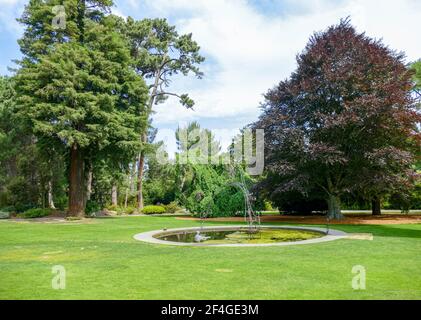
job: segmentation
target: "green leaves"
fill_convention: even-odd
[[[411,65],[411,69],[414,73],[413,78],[415,85],[413,90],[416,96],[415,99],[419,106],[420,106],[421,98],[421,59]]]
[[[421,89],[421,60],[418,60],[418,61],[412,64],[411,67],[411,68],[414,72],[414,74],[413,78],[416,84],[416,87],[419,89]]]
[[[195,104],[193,100],[186,94],[182,94],[180,97],[180,103],[187,108],[192,109],[194,105]]]
[[[302,53],[297,56],[298,69],[289,78],[267,93],[264,111],[255,127],[265,129],[265,165],[280,181],[276,184],[267,181],[267,187],[274,196],[278,197],[277,193],[293,190],[306,194],[322,190],[329,196],[357,193],[369,200],[374,195],[379,196],[392,192],[412,179],[408,165],[413,160],[401,161],[413,157],[411,143],[419,147],[419,134],[414,133],[419,116],[413,106],[411,77],[404,63],[403,54],[393,51],[382,43],[357,32],[347,19],[313,36]],[[393,158],[387,156],[391,151],[398,156]]]
[[[197,66],[205,60],[199,53],[200,48],[196,42],[192,39],[192,34],[179,35],[174,26],[169,25],[166,19],[145,19],[138,21],[128,18],[126,23],[116,18],[117,24],[125,35],[131,46],[131,53],[135,70],[146,78],[152,80],[150,98],[150,106],[164,101],[170,96],[174,96],[178,97],[181,104],[188,108],[192,108],[195,102],[185,94],[180,95],[168,89],[171,82],[170,78],[180,73],[185,76],[192,74],[200,78],[204,75]]]
[[[32,1],[21,20],[29,26],[22,40],[27,46],[38,52],[33,63],[24,66],[16,73],[17,84],[19,112],[30,120],[35,134],[59,140],[68,147],[76,144],[83,148],[90,148],[93,153],[112,146],[123,153],[128,152],[130,148],[139,148],[139,135],[145,127],[145,106],[147,98],[147,88],[141,76],[135,74],[131,67],[130,52],[126,42],[120,34],[113,30],[111,20],[90,20],[92,12],[87,11],[82,30],[72,30],[73,26],[78,23],[76,19],[77,0],[66,3],[68,23],[70,29],[66,30],[66,42],[47,36],[49,19],[43,19],[35,23],[41,12],[47,12],[56,2],[50,0],[44,5],[36,1]],[[101,12],[105,12],[111,1],[87,1],[87,5],[93,6]],[[44,37],[38,37],[48,49],[37,51],[41,46],[29,38],[35,31]],[[84,31],[84,43],[80,43],[77,33]],[[29,50],[26,56],[34,58]],[[133,155],[136,150],[130,150]]]
[[[18,41],[24,56],[23,63],[29,62],[35,62],[50,51],[53,44],[60,43],[65,43],[79,40],[81,35],[85,33],[85,29],[81,27],[91,21],[97,22],[102,20],[105,14],[110,11],[110,7],[113,2],[109,0],[68,0],[64,1],[60,0],[30,0],[26,6],[22,15],[18,21],[26,26],[23,37]],[[65,14],[65,28],[56,28],[53,23],[56,13],[53,9],[56,6],[64,6]],[[80,9],[83,4],[87,10],[80,17]]]

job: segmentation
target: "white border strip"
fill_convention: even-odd
[[[247,225],[233,225],[231,226],[224,226],[202,227],[179,228],[173,229],[157,230],[141,233],[134,235],[134,239],[139,241],[156,244],[179,246],[188,246],[219,247],[257,247],[280,246],[284,246],[308,244],[312,244],[332,241],[345,238],[347,237],[347,233],[338,230],[330,229],[328,234],[323,237],[305,240],[288,242],[282,242],[262,244],[214,244],[198,243],[176,242],[157,239],[154,237],[161,234],[185,231],[193,232],[196,231],[213,231],[228,230],[240,228],[247,228]],[[313,231],[324,233],[326,233],[326,229],[313,227],[289,226],[261,226],[261,228],[276,229],[302,230]]]

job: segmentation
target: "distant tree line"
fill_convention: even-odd
[[[183,106],[191,109],[195,102],[185,93],[174,92],[171,87],[171,78],[177,75],[193,75],[199,78],[203,75],[198,66],[205,60],[191,34],[181,35],[163,19],[125,20],[110,13],[112,0],[70,0],[63,3],[57,0],[30,0],[19,20],[26,28],[19,43],[23,56],[12,76],[0,78],[0,210],[21,212],[31,208],[52,208],[79,217],[110,207],[142,211],[144,204],[171,204],[184,207],[191,212],[211,216],[242,215],[244,208],[244,195],[236,186],[239,171],[252,195],[255,210],[271,210],[273,206],[282,212],[299,213],[328,212],[330,217],[341,218],[341,209],[372,209],[373,214],[381,214],[381,207],[406,210],[421,209],[420,156],[420,116],[421,62],[405,65],[404,54],[392,50],[379,41],[357,32],[347,19],[311,37],[306,47],[297,57],[297,68],[291,75],[266,93],[260,118],[248,127],[265,130],[265,170],[262,176],[254,177],[247,174],[247,165],[242,162],[200,164],[190,160],[182,164],[178,160],[197,150],[197,140],[185,141],[181,138],[196,130],[206,138],[207,157],[222,155],[230,158],[241,138],[236,137],[228,150],[223,151],[211,131],[194,122],[178,129],[175,135],[178,147],[176,158],[164,164],[154,156],[164,142],[156,141],[157,130],[152,126],[153,107],[171,96],[176,97]],[[55,5],[64,5],[66,16],[66,28],[59,28],[53,24]]]
[[[86,210],[91,211],[110,203],[116,203],[123,193],[127,204],[133,191],[137,194],[135,204],[140,211],[143,206],[143,173],[146,166],[145,155],[153,149],[147,138],[150,131],[153,106],[171,96],[178,97],[182,105],[190,108],[195,104],[187,94],[170,91],[170,78],[178,74],[187,75],[192,73],[200,78],[202,74],[198,66],[204,59],[199,54],[199,47],[190,34],[181,35],[163,19],[126,20],[109,13],[113,4],[111,0],[71,0],[63,2],[56,0],[30,0],[18,21],[25,26],[24,34],[19,43],[23,57],[11,78],[1,78],[1,128],[0,207],[8,207],[18,211],[37,206],[66,209],[71,216],[83,216]],[[65,16],[56,17],[56,6],[63,6]]]

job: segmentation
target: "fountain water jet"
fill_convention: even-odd
[[[260,229],[260,215],[256,213],[253,209],[251,201],[252,197],[248,189],[245,181],[244,174],[242,170],[235,167],[231,167],[231,174],[235,180],[236,175],[236,171],[238,171],[239,181],[233,182],[232,185],[238,188],[242,192],[244,199],[244,210],[245,220],[248,225],[248,230],[250,235],[254,233],[258,233]]]

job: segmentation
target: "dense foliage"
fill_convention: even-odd
[[[166,19],[145,19],[137,21],[129,17],[125,22],[123,19],[117,19],[117,25],[120,31],[127,39],[129,43],[131,56],[133,60],[133,66],[136,73],[143,77],[148,81],[149,93],[147,108],[147,113],[152,114],[154,105],[165,102],[170,96],[178,98],[180,103],[187,108],[193,108],[194,102],[187,93],[179,93],[171,89],[171,79],[180,74],[186,76],[192,73],[200,79],[203,74],[197,66],[205,60],[199,53],[200,47],[192,38],[192,34],[179,34],[174,26],[169,25]],[[146,191],[149,194],[145,194],[143,186],[145,165],[147,160],[147,155],[151,155],[153,149],[149,143],[147,131],[144,131],[141,136],[141,140],[143,145],[137,160],[137,207],[139,211],[143,208],[144,202],[144,197],[150,196],[150,192]]]
[[[286,192],[297,191],[310,200],[315,189],[322,193],[321,198],[327,201],[330,217],[341,217],[341,197],[349,193],[360,194],[376,203],[384,196],[391,193],[405,193],[411,187],[416,176],[413,168],[415,151],[419,149],[419,133],[416,126],[421,117],[414,106],[411,94],[412,76],[403,62],[404,55],[391,50],[379,41],[368,38],[365,34],[358,34],[347,19],[323,32],[314,34],[304,50],[297,58],[298,69],[288,78],[266,94],[262,114],[255,127],[265,129],[265,164],[269,172],[268,191],[273,199]]]
[[[229,165],[222,163],[218,157],[228,156],[221,153],[221,149],[212,132],[206,129],[202,129],[198,123],[194,122],[183,128],[179,128],[176,133],[176,137],[179,151],[177,155],[176,168],[176,174],[177,200],[191,212],[208,216],[223,216],[244,215],[244,195],[236,185],[240,180],[236,171],[240,170],[245,177],[245,182],[248,188],[252,187],[253,181],[244,171],[242,165]]]
[[[109,166],[128,163],[127,159],[134,156],[140,148],[139,136],[145,129],[147,89],[142,78],[132,70],[129,46],[122,36],[114,30],[114,20],[105,16],[112,1],[79,1],[66,1],[66,28],[62,31],[54,29],[51,23],[53,16],[52,6],[58,3],[54,1],[32,1],[27,5],[20,21],[27,27],[20,44],[24,57],[15,78],[16,84],[18,113],[28,124],[35,136],[61,148],[67,155],[69,166],[69,215],[83,215],[88,197],[87,176],[95,162],[106,158]]]
[[[62,208],[66,205],[65,182],[65,167],[63,161],[64,155],[55,144],[49,144],[43,139],[38,139],[32,135],[31,129],[17,113],[16,98],[16,93],[14,89],[14,79],[1,77],[0,82],[0,196],[0,207],[7,207],[7,210],[21,212],[33,207],[46,206]],[[51,194],[55,194],[55,201],[52,200]]]
[[[160,214],[165,213],[166,210],[165,207],[156,205],[147,205],[149,206],[145,206],[142,210],[142,213],[145,214]]]
[[[163,163],[155,156],[164,143],[156,140],[157,131],[152,124],[153,106],[175,96],[186,108],[193,108],[194,102],[187,93],[178,91],[170,82],[177,77],[191,75],[201,79],[203,73],[198,67],[204,60],[192,34],[181,34],[164,19],[124,19],[110,14],[112,0],[29,0],[19,21],[24,27],[23,37],[18,41],[23,55],[11,77],[0,77],[0,210],[2,218],[18,212],[23,217],[40,217],[58,210],[74,216],[95,215],[106,208],[118,214],[177,212],[184,209],[194,214],[210,216],[244,215],[244,193],[237,187],[240,179],[251,192],[254,210],[273,210],[272,204],[282,212],[295,213],[329,212],[331,217],[341,217],[341,208],[364,209],[372,207],[374,213],[380,213],[380,207],[408,210],[421,208],[420,145],[421,60],[409,66],[404,64],[404,55],[388,48],[383,43],[356,32],[348,20],[314,35],[297,59],[298,68],[291,76],[266,93],[262,115],[251,127],[265,130],[265,172],[260,178],[247,175],[245,161],[236,159],[233,153],[246,142],[235,136],[232,145],[225,153],[212,132],[193,122],[176,130],[177,150],[176,158]],[[56,5],[64,5],[67,21],[63,27],[54,25]],[[221,156],[232,161],[229,166],[221,160]]]
[[[41,218],[47,216],[51,214],[51,209],[47,208],[33,208],[19,214],[18,217],[23,218]]]

